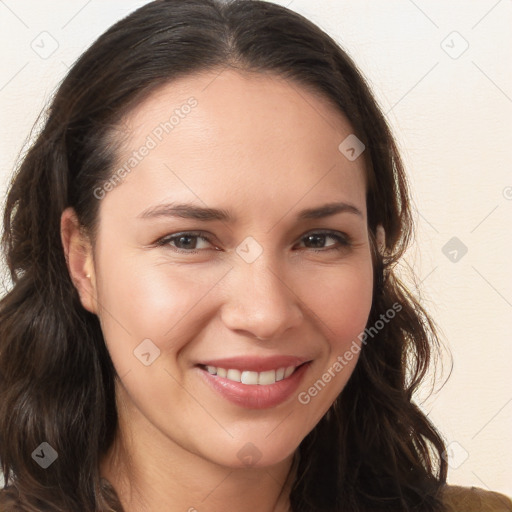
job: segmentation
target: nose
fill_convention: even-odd
[[[276,265],[270,265],[270,261],[264,257],[265,252],[253,263],[239,262],[229,273],[227,288],[227,298],[222,309],[221,317],[225,326],[243,336],[256,338],[260,340],[278,340],[284,336],[287,331],[300,326],[303,320],[301,301],[294,291],[292,283],[287,282],[282,272],[278,271]]]

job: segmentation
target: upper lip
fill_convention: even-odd
[[[242,357],[234,357],[203,361],[198,364],[205,366],[213,366],[218,368],[244,370],[248,371],[261,372],[291,366],[299,366],[308,361],[308,359],[295,356],[252,357],[248,356],[244,356]]]

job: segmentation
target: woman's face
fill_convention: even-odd
[[[182,449],[214,462],[231,467],[272,465],[289,457],[326,412],[345,385],[357,363],[360,343],[358,336],[365,328],[372,301],[372,264],[368,237],[363,158],[347,158],[338,147],[353,131],[347,120],[325,101],[300,86],[269,75],[240,73],[224,70],[181,78],[152,94],[125,119],[122,128],[128,136],[117,159],[116,178],[95,191],[100,202],[98,235],[91,278],[92,301],[83,300],[84,306],[99,315],[106,343],[121,382],[117,389],[121,422],[158,456],[168,449]],[[324,212],[326,204],[340,206]]]

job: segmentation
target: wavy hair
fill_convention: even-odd
[[[78,59],[60,85],[44,117],[40,131],[20,161],[9,189],[4,210],[2,246],[12,285],[0,302],[0,461],[4,475],[3,510],[41,511],[122,512],[122,506],[112,486],[99,474],[99,462],[112,443],[117,425],[114,385],[117,376],[105,344],[97,316],[84,310],[68,272],[60,236],[60,218],[65,207],[73,206],[82,226],[94,235],[98,222],[98,201],[93,191],[113,175],[116,158],[115,130],[121,119],[158,87],[195,72],[230,68],[279,76],[320,95],[349,120],[357,137],[365,144],[368,222],[374,267],[374,294],[368,325],[373,325],[396,303],[402,310],[364,345],[353,374],[331,408],[300,444],[297,471],[290,495],[293,512],[392,511],[442,511],[440,491],[446,481],[447,465],[442,456],[445,447],[442,437],[412,399],[440,343],[433,320],[399,278],[395,267],[410,242],[413,226],[407,180],[395,140],[366,81],[346,52],[328,35],[302,15],[262,0],[158,0],[147,4],[113,25]],[[44,440],[58,452],[58,461],[44,470],[30,456]],[[380,223],[387,232],[384,256],[375,249],[376,229]]]

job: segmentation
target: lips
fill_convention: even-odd
[[[240,382],[247,385],[269,385],[289,377],[294,372],[297,367],[293,366],[283,367],[276,369],[269,370],[261,372],[257,372],[246,370],[228,369],[212,366],[206,366],[206,370],[212,375],[228,379],[234,382]]]
[[[273,407],[287,400],[297,389],[311,361],[293,356],[280,356],[271,358],[252,358],[248,357],[206,361],[197,365],[201,376],[209,386],[226,399],[239,406],[256,409],[260,409]]]

